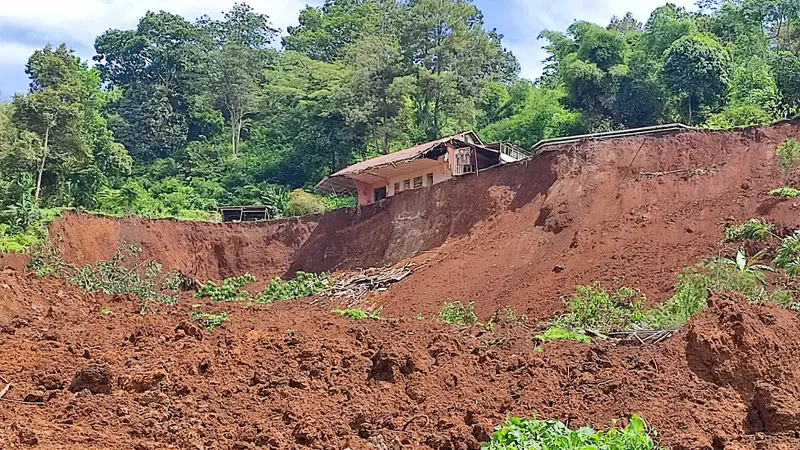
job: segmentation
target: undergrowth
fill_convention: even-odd
[[[93,292],[103,292],[107,294],[130,294],[145,300],[151,300],[164,305],[175,306],[178,302],[177,293],[164,293],[157,289],[157,278],[162,269],[162,265],[154,261],[149,261],[130,267],[123,264],[127,256],[135,256],[141,250],[131,245],[116,252],[111,259],[90,264],[68,271],[67,280],[80,288]]]
[[[371,311],[365,311],[362,309],[359,308],[355,309],[334,310],[333,312],[342,316],[348,318],[355,320],[372,319],[380,319],[381,311],[379,310]]]
[[[223,312],[215,314],[196,311],[198,305],[194,305],[194,309],[190,313],[190,318],[194,321],[198,322],[205,329],[209,331],[213,330],[225,322],[230,322],[231,318],[227,312]]]
[[[793,138],[789,138],[776,148],[776,152],[778,168],[781,172],[788,173],[800,167],[800,141]]]
[[[13,205],[0,212],[0,252],[24,252],[35,246],[46,243],[49,239],[47,227],[62,212],[64,208],[37,208],[30,200],[17,205]]]
[[[475,302],[471,302],[465,305],[460,301],[455,301],[453,302],[445,302],[438,316],[439,321],[446,324],[453,324],[472,325],[476,324],[480,321],[474,311]]]
[[[302,272],[300,271],[293,280],[284,281],[279,277],[273,279],[265,289],[256,295],[255,301],[261,303],[272,303],[278,301],[288,300],[306,297],[327,289],[330,285],[330,277],[325,274],[318,274]]]
[[[240,288],[247,284],[256,281],[256,277],[248,273],[246,273],[240,276],[224,279],[222,284],[218,285],[212,281],[207,281],[197,292],[195,296],[198,298],[206,298],[213,301],[222,301],[226,302],[235,301],[244,301],[250,297],[249,292]]]
[[[800,230],[796,230],[793,234],[784,238],[781,242],[777,249],[776,256],[773,262],[776,268],[785,269],[789,277],[796,278],[800,273]]]
[[[605,332],[629,328],[642,321],[646,297],[638,290],[624,286],[613,292],[608,292],[601,287],[601,283],[597,282],[589,286],[576,286],[577,293],[572,298],[565,302],[568,312],[555,321],[554,326],[571,329],[587,329]]]
[[[489,442],[481,444],[481,450],[519,450],[523,449],[544,450],[658,450],[653,438],[658,434],[647,425],[645,421],[637,415],[633,415],[626,426],[619,428],[613,427],[603,430],[595,430],[589,426],[574,430],[570,429],[567,425],[557,420],[527,419],[511,417],[491,435]]]
[[[591,341],[590,337],[582,333],[555,326],[547,328],[542,334],[535,336],[535,340],[542,342],[550,342],[560,340],[571,340],[589,344]]]
[[[782,188],[777,188],[770,191],[769,192],[770,195],[774,195],[783,198],[800,198],[800,189],[789,187],[780,187]]]
[[[775,226],[769,222],[756,219],[751,219],[742,224],[730,226],[725,229],[725,242],[734,242],[748,239],[765,241],[774,235]]]

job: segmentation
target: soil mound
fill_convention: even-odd
[[[708,310],[698,314],[683,331],[661,345],[641,347],[563,342],[537,347],[528,328],[497,326],[492,334],[479,327],[446,326],[429,320],[399,319],[354,321],[298,301],[251,307],[234,304],[206,306],[228,311],[232,321],[213,331],[200,331],[188,319],[194,299],[183,292],[180,305],[157,314],[140,315],[136,300],[121,296],[85,295],[57,279],[22,276],[8,271],[3,281],[50,300],[46,309],[20,308],[0,334],[4,357],[0,375],[15,385],[4,397],[11,400],[41,399],[45,406],[0,402],[0,447],[36,443],[37,448],[221,448],[383,449],[387,448],[475,449],[507,415],[553,417],[579,425],[603,426],[611,419],[638,413],[658,429],[661,443],[673,449],[800,449],[797,431],[798,318],[793,313],[773,307],[753,306],[734,296],[714,297]],[[100,314],[103,307],[114,314]]]

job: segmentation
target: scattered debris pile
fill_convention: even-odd
[[[425,266],[414,263],[408,263],[401,267],[392,267],[359,269],[343,273],[336,277],[337,279],[330,288],[320,293],[318,297],[313,300],[312,304],[318,303],[321,297],[326,297],[337,300],[351,308],[359,305],[367,294],[374,291],[386,291],[392,283],[397,283]]]

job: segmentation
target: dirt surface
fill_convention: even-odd
[[[180,307],[142,316],[134,298],[87,295],[53,278],[36,279],[8,270],[0,274],[4,308],[0,317],[0,347],[3,357],[0,375],[13,385],[5,399],[45,403],[41,406],[0,402],[0,442],[3,447],[138,449],[184,448],[188,449],[273,448],[365,449],[398,448],[473,449],[508,415],[539,415],[601,426],[611,419],[639,413],[658,429],[661,443],[674,449],[800,449],[796,433],[800,422],[799,393],[800,320],[796,313],[770,307],[747,306],[742,298],[718,296],[678,334],[664,344],[642,348],[603,344],[553,343],[537,349],[526,327],[499,328],[492,334],[478,328],[461,328],[412,319],[355,322],[298,301],[252,308],[224,304],[234,320],[213,331],[200,330],[187,318],[193,298],[183,298]],[[100,314],[102,306],[114,314]]]
[[[0,260],[0,388],[13,384],[0,400],[0,448],[193,449],[313,448],[322,449],[475,449],[507,415],[551,417],[580,425],[602,426],[612,419],[638,413],[658,429],[660,443],[671,450],[800,450],[800,319],[796,312],[747,304],[736,296],[718,295],[676,335],[659,345],[639,347],[612,344],[552,343],[537,347],[529,326],[497,326],[494,330],[443,325],[432,319],[445,299],[473,301],[482,320],[507,305],[527,314],[532,324],[561,310],[561,296],[595,280],[641,288],[653,304],[670,296],[676,272],[708,256],[736,251],[721,243],[725,225],[764,216],[783,229],[800,227],[797,202],[771,198],[766,191],[785,184],[775,168],[774,149],[786,137],[800,134],[800,122],[772,127],[713,133],[698,132],[594,142],[554,149],[529,162],[501,167],[427,189],[405,193],[374,206],[261,224],[223,224],[102,218],[70,212],[50,228],[52,241],[66,261],[82,264],[109,258],[122,244],[142,247],[140,259],[153,259],[202,281],[251,272],[263,280],[301,270],[316,272],[417,262],[419,269],[386,291],[371,294],[362,302],[382,306],[384,320],[353,321],[331,313],[334,304],[325,300],[310,307],[308,299],[258,306],[203,302],[184,292],[177,307],[162,306],[141,315],[139,299],[84,292],[54,276],[40,278],[22,273],[23,259],[8,255]],[[189,318],[194,304],[209,312],[228,312],[233,320],[212,331],[202,330]]]

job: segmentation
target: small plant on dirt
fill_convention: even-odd
[[[445,302],[438,316],[439,321],[446,324],[455,324],[472,325],[477,324],[479,320],[474,311],[474,302],[471,302],[465,305],[460,301],[456,301],[452,302]]]
[[[306,297],[322,291],[326,289],[330,286],[330,277],[325,274],[318,275],[313,273],[297,272],[297,277],[293,280],[284,281],[279,277],[273,279],[265,289],[256,295],[255,301],[259,303],[272,303],[278,301],[288,300]]]
[[[30,259],[26,266],[26,270],[33,272],[39,277],[51,274],[58,274],[65,270],[66,266],[57,250],[48,244],[43,244],[31,248],[30,253]]]
[[[735,259],[731,259],[723,257],[719,258],[711,258],[711,262],[727,266],[741,273],[752,275],[756,279],[763,284],[766,284],[766,279],[763,271],[775,272],[772,267],[758,263],[760,259],[764,256],[767,250],[762,250],[752,257],[748,259],[744,249],[740,248],[737,252]]]
[[[514,325],[525,322],[527,321],[527,317],[523,314],[519,314],[516,310],[510,307],[504,307],[496,312],[494,317],[496,317],[498,321],[504,323],[508,325]]]
[[[334,310],[333,312],[340,315],[354,320],[373,319],[380,319],[381,311],[377,310],[369,312],[362,309],[345,309],[343,310]]]
[[[255,277],[248,272],[240,276],[224,279],[221,285],[218,285],[212,281],[207,281],[196,293],[196,298],[206,298],[213,301],[222,301],[226,302],[239,301],[243,301],[249,298],[249,292],[240,288],[247,284],[256,281]]]
[[[421,312],[416,315],[416,319],[421,321],[424,320],[424,316]]]
[[[216,314],[201,312],[197,311],[196,308],[190,313],[190,318],[194,321],[198,322],[205,329],[211,331],[225,322],[230,322],[231,318],[227,312],[223,312]]]
[[[678,277],[678,282],[675,287],[673,296],[653,309],[646,312],[644,320],[652,329],[677,329],[688,321],[693,315],[706,307],[711,281],[707,275],[695,269],[685,269]]]
[[[141,250],[134,247],[129,247],[116,252],[110,260],[102,261],[75,269],[67,275],[68,281],[83,289],[94,292],[99,291],[109,294],[130,294],[143,299],[156,301],[161,304],[173,306],[178,303],[177,295],[165,294],[156,290],[154,276],[149,278],[139,272],[140,266],[129,267],[123,264],[127,256],[136,254]]]
[[[774,225],[771,223],[757,219],[751,219],[743,224],[731,226],[725,229],[725,242],[735,242],[748,239],[765,241],[770,239],[774,234]]]
[[[791,187],[783,187],[774,189],[769,192],[770,195],[774,195],[783,198],[800,198],[800,189],[796,189]]]
[[[162,282],[161,289],[164,290],[174,291],[176,292],[180,290],[183,283],[185,279],[184,275],[180,271],[176,270],[165,276]]]
[[[601,287],[601,283],[597,282],[589,286],[576,286],[577,293],[569,300],[565,304],[569,312],[555,321],[554,326],[570,329],[587,329],[605,332],[631,329],[633,325],[643,321],[643,310],[646,298],[641,292],[635,289],[623,286],[615,292],[608,292]]]
[[[112,310],[109,308],[104,306],[104,307],[101,308],[100,313],[104,315],[112,315],[114,314]]]
[[[626,426],[621,428],[613,427],[603,430],[595,430],[588,426],[577,430],[573,430],[563,423],[556,420],[526,419],[511,417],[492,434],[489,442],[481,444],[481,450],[514,450],[521,449],[566,450],[590,449],[597,450],[658,450],[653,438],[657,434],[640,417],[633,415]]]
[[[777,162],[780,172],[789,173],[800,167],[800,141],[791,137],[785,141],[776,149]]]
[[[571,340],[586,343],[591,343],[591,339],[584,334],[559,327],[550,327],[541,334],[535,336],[535,339],[540,342],[550,342],[560,340]]]
[[[776,268],[785,269],[790,277],[795,278],[800,274],[800,230],[797,230],[791,235],[784,238],[778,248],[773,263]]]

